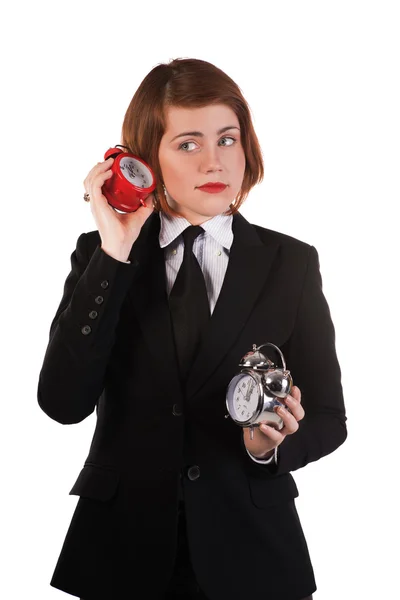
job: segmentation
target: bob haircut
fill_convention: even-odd
[[[213,104],[225,104],[235,112],[241,127],[241,141],[246,159],[245,171],[240,192],[225,214],[233,214],[237,212],[252,188],[263,180],[264,169],[261,149],[252,122],[249,107],[238,85],[224,72],[209,62],[197,59],[178,59],[171,60],[168,64],[162,63],[153,68],[143,80],[132,98],[123,120],[121,144],[127,147],[134,154],[142,158],[153,170],[156,181],[154,209],[171,215],[180,216],[169,206],[164,191],[162,175],[158,157],[159,145],[167,127],[164,109],[168,107],[198,108]]]

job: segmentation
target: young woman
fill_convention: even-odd
[[[317,590],[312,565],[294,501],[299,494],[291,472],[336,450],[346,439],[346,420],[334,328],[323,292],[317,250],[310,244],[248,222],[237,210],[263,175],[262,155],[245,99],[232,79],[209,62],[192,59],[178,59],[156,66],[143,80],[127,109],[120,142],[152,167],[158,188],[135,213],[121,214],[110,206],[100,189],[111,173],[112,158],[95,165],[83,181],[97,229],[79,236],[62,298],[50,328],[50,337],[39,378],[38,403],[48,416],[63,424],[78,423],[97,410],[97,423],[88,456],[70,493],[79,497],[50,585],[86,600],[202,598],[212,600],[303,600]],[[284,427],[259,426],[253,435],[226,416],[226,389],[246,352],[267,341],[280,347],[295,384],[280,413]]]

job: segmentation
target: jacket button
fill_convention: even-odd
[[[172,409],[173,415],[177,416],[181,416],[182,415],[182,411],[180,409],[178,404],[174,404],[173,407],[173,411]]]
[[[91,332],[91,327],[87,325],[83,326],[81,330],[82,334],[87,335]]]
[[[98,315],[97,311],[93,310],[89,313],[89,317],[92,319],[95,319]]]
[[[105,280],[101,282],[101,286],[104,290],[105,289],[109,286],[109,282],[106,280]]]
[[[99,295],[99,297],[98,295],[95,299],[95,301],[97,304],[101,304],[104,300],[104,298],[103,297]]]
[[[198,466],[196,464],[188,469],[188,478],[193,481],[194,480],[198,479],[200,475],[200,470]]]

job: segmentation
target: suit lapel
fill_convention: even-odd
[[[139,237],[133,246],[128,260],[139,262],[139,271],[134,283],[128,292],[139,323],[150,352],[148,360],[154,360],[161,365],[165,380],[159,383],[164,386],[175,395],[182,392],[177,361],[175,351],[166,287],[166,281],[164,251],[159,244],[160,219],[158,213],[154,212],[147,220],[143,226]]]
[[[204,333],[201,346],[189,373],[186,389],[187,398],[194,396],[206,382],[217,368],[244,327],[257,300],[265,284],[278,246],[276,242],[265,245],[260,239],[255,229],[240,213],[235,213],[232,224],[234,237],[230,252],[228,265],[220,294],[208,325]]]
[[[255,229],[239,212],[233,218],[233,241],[230,252],[228,266],[220,294],[214,310],[203,336],[198,354],[190,370],[186,386],[186,398],[194,396],[206,382],[217,368],[242,330],[266,282],[278,245],[277,241],[266,244],[261,241]],[[169,386],[176,392],[181,391],[166,289],[164,253],[159,244],[160,219],[158,213],[153,213],[143,226],[139,237],[130,253],[129,260],[139,260],[140,271],[129,292],[134,309],[151,353],[170,376]]]

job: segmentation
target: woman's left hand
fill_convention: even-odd
[[[254,427],[254,433],[253,440],[250,439],[250,427],[243,428],[244,443],[248,451],[257,458],[264,459],[268,459],[273,455],[275,448],[281,444],[287,435],[295,433],[299,429],[298,421],[304,418],[305,412],[301,404],[301,391],[297,386],[293,386],[291,390],[291,394],[288,394],[286,398],[281,401],[290,409],[291,413],[285,409],[280,407],[276,410],[277,414],[283,419],[284,426],[280,431],[271,426],[266,425],[266,420],[261,421],[259,427]]]

